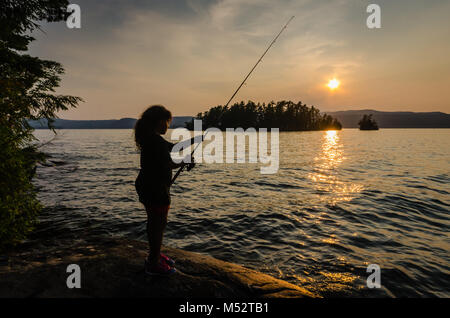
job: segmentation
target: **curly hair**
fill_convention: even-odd
[[[134,134],[136,145],[138,149],[142,149],[146,139],[154,130],[157,124],[161,120],[168,120],[173,118],[171,112],[161,105],[152,105],[145,110],[142,114],[140,118],[136,122],[134,128]]]

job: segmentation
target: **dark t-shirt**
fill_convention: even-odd
[[[154,134],[148,138],[143,146],[142,146],[140,159],[141,169],[135,183],[136,189],[139,196],[139,200],[146,205],[170,205],[170,188],[172,176],[172,168],[171,170],[172,160],[170,154],[174,144],[167,141],[159,135]]]

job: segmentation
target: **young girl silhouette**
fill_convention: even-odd
[[[172,117],[171,112],[161,105],[155,105],[149,107],[137,121],[134,128],[136,144],[140,151],[140,162],[141,168],[135,183],[140,202],[144,204],[147,214],[147,232],[150,251],[148,257],[145,262],[145,272],[151,275],[164,274],[172,274],[176,272],[174,266],[175,262],[165,255],[161,253],[161,248],[164,230],[166,226],[168,213],[171,201],[170,194],[170,190],[172,175],[172,169],[178,168],[184,165],[188,165],[188,170],[192,169],[195,164],[192,158],[185,158],[182,163],[175,163],[171,158],[170,153],[175,144],[166,141],[161,135],[165,134],[169,128]],[[193,139],[182,142],[188,145],[195,141]]]

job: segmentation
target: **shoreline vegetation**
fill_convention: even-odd
[[[88,233],[83,239],[55,239],[24,242],[0,256],[0,297],[37,297],[41,298],[92,297],[169,297],[188,298],[195,297],[212,298],[216,297],[269,298],[308,298],[321,297],[306,289],[251,269],[196,253],[163,246],[163,252],[176,259],[177,273],[167,277],[145,275],[143,263],[147,255],[148,243],[115,237],[97,236],[90,237]],[[68,289],[66,282],[70,274],[66,270],[71,263],[80,266],[81,288]]]
[[[32,183],[36,168],[36,164],[45,160],[45,154],[42,154],[34,143],[36,139],[33,134],[34,129],[28,124],[28,120],[36,120],[47,119],[49,129],[53,118],[55,118],[57,113],[77,106],[83,100],[76,96],[56,94],[56,90],[60,85],[61,77],[64,73],[64,68],[60,63],[31,56],[27,54],[30,43],[36,39],[31,36],[33,31],[40,30],[39,21],[56,22],[64,20],[68,3],[66,0],[43,1],[45,0],[19,1],[0,1],[0,54],[1,58],[0,67],[2,78],[0,82],[0,146],[2,150],[0,154],[0,250],[6,246],[13,245],[26,238],[35,226],[37,217],[42,210],[42,206],[37,197],[37,190]]]
[[[450,114],[439,112],[386,112],[371,110],[346,110],[348,111],[330,112],[325,112],[338,120],[342,124],[342,128],[354,128],[359,129],[358,121],[362,118],[364,114],[371,114],[378,124],[380,128],[400,128],[450,128]],[[54,118],[52,124],[55,129],[132,129],[136,121],[136,118],[106,119],[108,120],[75,120]],[[180,127],[185,127],[185,123],[192,120],[194,116],[174,116],[170,128],[172,129]],[[29,120],[28,122],[33,129],[49,129],[47,121],[43,120]]]
[[[285,100],[276,102],[272,101],[267,104],[263,103],[255,103],[252,101],[236,103],[229,107],[225,107],[220,105],[210,108],[209,110],[199,114],[189,122],[185,123],[188,130],[194,130],[194,119],[202,120],[202,127],[205,129],[212,127],[218,128],[223,131],[228,128],[241,128],[245,129],[252,128],[258,129],[275,127],[282,131],[302,131],[325,130],[342,130],[342,125],[338,120],[327,114],[323,113],[318,109],[313,106],[309,107],[300,101],[297,103]]]

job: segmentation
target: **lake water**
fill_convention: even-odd
[[[197,164],[194,170],[182,174],[172,189],[172,202],[164,244],[206,254],[264,272],[327,296],[359,296],[382,297],[427,296],[450,297],[450,195],[450,129],[383,129],[379,131],[364,131],[346,129],[341,131],[301,132],[280,133],[280,167],[278,173],[271,175],[260,175],[260,164]],[[39,197],[46,207],[40,218],[41,223],[34,237],[79,237],[87,233],[125,236],[133,239],[146,240],[145,224],[146,214],[135,193],[134,183],[139,167],[139,157],[133,142],[132,130],[61,130],[53,141],[40,149],[52,155],[53,166],[39,166],[35,182],[40,191]],[[366,285],[368,264],[378,264],[381,269],[381,289],[369,289]],[[43,142],[53,137],[49,131],[39,130],[34,133]]]

